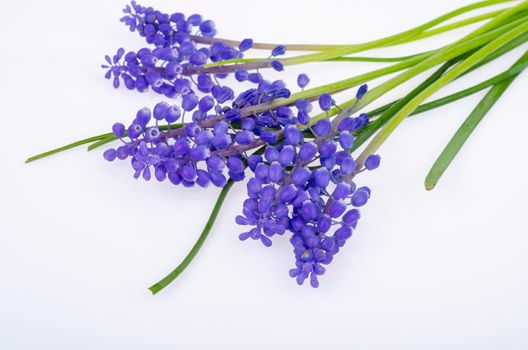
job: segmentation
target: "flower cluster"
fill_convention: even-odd
[[[152,109],[142,108],[130,124],[115,123],[112,129],[113,135],[122,141],[122,145],[104,151],[104,158],[109,161],[130,159],[135,177],[150,180],[153,176],[159,181],[168,180],[175,185],[207,187],[211,184],[222,188],[229,180],[242,181],[248,166],[252,173],[247,185],[248,197],[243,204],[243,214],[236,218],[237,224],[249,226],[248,230],[240,235],[241,240],[252,238],[270,247],[272,237],[290,231],[292,235],[290,241],[294,249],[295,267],[289,273],[301,285],[308,277],[313,288],[319,285],[318,278],[355,229],[360,216],[358,208],[365,205],[370,196],[370,188],[356,186],[354,179],[359,172],[375,169],[379,165],[380,157],[374,154],[358,167],[349,151],[354,143],[354,133],[369,122],[366,113],[352,118],[358,104],[345,108],[333,119],[328,118],[330,109],[339,108],[329,94],[321,94],[317,106],[326,113],[326,118],[311,120],[312,102],[301,98],[290,105],[272,104],[276,100],[290,97],[291,93],[283,81],[266,81],[259,71],[231,70],[238,82],[249,81],[257,85],[236,94],[232,87],[220,84],[218,79],[227,76],[221,67],[209,72],[206,63],[242,57],[242,52],[251,48],[253,42],[246,38],[236,49],[222,42],[207,40],[216,34],[214,23],[197,15],[186,17],[180,13],[168,15],[132,2],[126,9],[122,21],[154,47],[126,53],[120,48],[112,59],[107,55],[107,78],[114,77],[114,86],[118,87],[122,79],[127,88],[143,91],[148,88],[174,99],[171,103],[160,102]],[[307,74],[300,74],[297,79],[298,88],[304,89],[310,83]],[[270,57],[282,55],[286,50],[284,46],[276,46]],[[367,90],[367,85],[362,85],[355,96],[359,102]],[[270,65],[279,72],[284,68],[279,61],[270,61]]]
[[[101,66],[107,70],[105,77],[113,80],[114,87],[118,88],[122,82],[127,89],[141,92],[145,91],[150,87],[155,92],[170,98],[177,96],[185,96],[193,91],[193,82],[188,76],[196,75],[196,88],[203,93],[210,93],[214,87],[220,85],[217,80],[227,77],[227,73],[234,72],[237,80],[241,82],[246,81],[258,84],[264,80],[260,72],[249,72],[243,69],[236,70],[236,67],[227,67],[207,68],[205,64],[241,58],[244,56],[243,52],[249,50],[253,44],[252,39],[244,39],[236,48],[224,42],[208,40],[216,35],[215,23],[210,20],[203,20],[201,15],[195,14],[188,17],[181,13],[166,14],[149,7],[143,7],[132,1],[131,6],[127,6],[124,10],[126,15],[120,20],[128,25],[131,31],[137,31],[152,47],[145,47],[135,51],[127,52],[121,47],[113,57],[105,56],[107,63]],[[268,62],[256,63],[255,68],[270,66],[279,71],[283,70],[283,64],[275,59]],[[271,57],[283,55],[287,49],[280,45],[271,51]]]
[[[124,9],[125,15],[121,20],[133,30],[138,32],[155,48],[143,48],[136,53],[119,49],[113,57],[106,56],[107,78],[114,77],[114,86],[119,87],[121,79],[127,88],[145,91],[149,86],[156,92],[179,100],[178,104],[158,103],[153,110],[142,108],[128,127],[118,122],[113,128],[114,136],[121,139],[124,144],[116,149],[108,149],[104,155],[107,160],[131,158],[134,176],[150,180],[153,172],[158,180],[162,181],[168,178],[172,183],[190,186],[197,184],[204,187],[211,183],[222,188],[227,181],[225,169],[229,178],[238,181],[244,178],[244,152],[255,148],[266,142],[276,142],[278,138],[276,132],[285,126],[299,122],[291,107],[284,106],[260,112],[247,112],[248,108],[290,96],[290,92],[282,81],[269,82],[257,71],[235,70],[234,75],[238,82],[250,81],[258,86],[248,89],[237,95],[231,87],[220,84],[218,78],[225,78],[227,74],[190,71],[190,69],[201,69],[206,63],[242,57],[242,52],[252,48],[252,39],[243,40],[237,49],[221,42],[206,43],[200,48],[199,38],[215,36],[216,30],[213,22],[195,14],[187,18],[181,13],[168,15],[149,7],[143,7],[134,2]],[[277,46],[270,55],[277,56],[285,53],[285,46]],[[307,77],[299,77],[303,88],[308,82]],[[185,115],[191,115],[192,122],[184,123]],[[193,28],[197,28],[198,32],[191,35]],[[274,64],[277,70],[283,68],[278,64]],[[156,124],[148,126],[152,118]],[[191,73],[196,79],[186,76]],[[298,115],[303,116],[303,112],[299,110]]]
[[[116,149],[108,149],[103,156],[108,160],[131,158],[135,177],[142,175],[145,180],[150,180],[152,171],[160,182],[167,178],[173,183],[188,186],[196,184],[205,187],[211,183],[219,187],[224,186],[227,180],[223,170],[227,169],[229,178],[240,182],[244,177],[245,152],[256,148],[267,142],[274,143],[278,140],[278,131],[288,125],[294,125],[298,120],[291,107],[282,106],[262,113],[243,115],[244,109],[262,102],[289,96],[290,92],[281,81],[270,82],[262,81],[257,88],[246,90],[232,100],[231,108],[220,104],[225,100],[225,95],[208,94],[199,99],[194,93],[184,96],[179,105],[160,102],[152,110],[145,108],[138,111],[136,117],[128,127],[118,122],[113,127],[113,135],[125,143]],[[173,124],[184,118],[186,113],[192,114],[192,122]],[[153,118],[155,124],[150,123]]]
[[[250,226],[249,230],[240,235],[241,240],[251,239],[260,240],[266,247],[271,245],[271,237],[282,234],[288,229],[293,235],[290,240],[294,248],[295,266],[289,273],[301,285],[308,277],[313,288],[319,285],[317,277],[325,272],[323,265],[329,264],[334,256],[351,236],[360,217],[358,208],[366,204],[371,194],[369,187],[357,187],[353,180],[355,174],[363,170],[356,167],[356,163],[348,151],[354,145],[354,137],[352,133],[369,121],[364,114],[354,118],[348,116],[354,107],[342,111],[332,122],[328,119],[321,119],[311,128],[315,138],[306,141],[298,127],[291,125],[285,128],[283,142],[276,146],[268,145],[265,150],[264,156],[256,155],[251,156],[248,163],[254,175],[248,182],[247,189],[248,199],[244,201],[243,214],[236,218],[237,224]],[[367,159],[364,169],[373,170],[379,165],[380,156],[372,155]],[[333,103],[331,96],[323,94],[319,100],[322,110],[328,110]],[[358,100],[364,93],[367,86],[362,86],[357,94]]]

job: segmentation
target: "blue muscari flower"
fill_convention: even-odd
[[[181,78],[175,80],[175,89],[182,97],[179,105],[162,102],[155,105],[152,111],[147,108],[142,108],[128,127],[118,122],[112,128],[114,136],[121,139],[124,144],[116,149],[109,149],[104,154],[104,158],[109,161],[130,158],[134,171],[134,176],[150,180],[153,174],[160,181],[167,179],[174,184],[188,186],[197,185],[203,187],[212,184],[219,187],[224,186],[228,178],[239,181],[245,177],[243,161],[247,158],[245,152],[265,143],[274,144],[278,141],[278,130],[284,129],[291,144],[298,144],[302,139],[302,133],[294,126],[297,120],[291,107],[284,106],[262,113],[241,116],[242,109],[280,98],[290,97],[290,92],[282,81],[260,81],[257,87],[246,90],[236,96],[231,88],[213,84],[211,88],[205,88],[212,82],[207,75],[198,77],[197,88],[201,92],[210,90],[200,97],[195,89],[194,82]],[[185,114],[192,114],[192,121],[177,128],[171,124],[184,118]],[[296,107],[311,110],[311,104],[307,101]],[[242,130],[236,130],[229,125],[234,122],[240,123]],[[159,123],[168,123],[168,130],[160,130]]]
[[[129,27],[131,31],[135,31],[145,38],[148,44],[152,44],[155,48],[142,48],[136,52],[132,51],[127,52],[121,47],[113,57],[105,56],[106,63],[102,67],[107,69],[105,77],[112,80],[113,85],[116,89],[122,84],[128,89],[143,92],[150,88],[154,91],[167,97],[172,98],[179,94],[186,95],[178,89],[177,80],[184,80],[191,81],[185,75],[199,75],[207,63],[244,57],[242,52],[251,48],[253,44],[251,39],[244,39],[238,47],[233,47],[223,42],[215,42],[210,40],[216,33],[214,22],[210,20],[204,20],[200,14],[194,14],[188,17],[181,13],[167,14],[149,7],[144,7],[134,1],[124,9],[125,16],[120,20]],[[259,84],[263,79],[259,73],[254,73],[249,77],[240,72],[236,78],[240,81],[249,80]],[[203,77],[199,79],[198,90],[208,93],[212,87],[213,82],[205,82]],[[223,78],[228,75],[218,71],[215,78]],[[274,69],[280,69],[281,64],[274,63]]]
[[[366,92],[367,92],[368,88],[367,84],[362,84],[358,90],[357,89],[356,97],[358,100],[362,99],[362,98]]]
[[[354,138],[350,132],[351,128],[338,129],[338,125],[345,120],[351,125],[363,125],[362,117],[350,117],[343,115],[338,120],[331,122],[327,119],[320,120],[312,128],[316,137],[312,141],[304,140],[300,131],[294,124],[284,127],[284,138],[281,143],[267,146],[263,156],[256,156],[251,161],[252,178],[248,181],[247,188],[248,199],[244,202],[242,215],[237,216],[236,223],[250,227],[238,237],[242,240],[252,239],[261,241],[265,246],[271,246],[271,237],[284,234],[286,230],[292,233],[290,241],[294,249],[295,267],[289,273],[302,285],[308,278],[312,287],[319,287],[318,276],[325,274],[325,268],[352,235],[360,217],[359,207],[364,206],[370,197],[370,189],[366,186],[357,188],[353,180],[354,175],[363,170],[356,168],[356,162],[347,151],[353,146]],[[371,156],[365,168],[375,168],[379,162],[379,157]],[[304,103],[300,103],[301,110],[305,110]],[[319,161],[319,166],[313,167],[315,161]]]
[[[297,79],[297,83],[300,88],[303,89],[307,86],[310,80],[308,76],[306,74],[302,73],[298,75]]]
[[[249,73],[247,79],[251,82],[257,84],[261,83],[263,80],[263,78],[261,74],[257,72],[255,73]]]
[[[279,71],[279,72],[284,70],[284,66],[283,65],[280,61],[275,60],[271,62],[271,66],[275,71]]]
[[[202,22],[199,27],[203,35],[209,37],[214,37],[216,34],[216,30],[214,22],[210,20],[205,20],[207,21]]]
[[[365,163],[365,168],[368,170],[373,170],[379,167],[381,158],[380,157],[379,155],[369,155],[366,160]]]
[[[284,55],[286,52],[286,47],[282,45],[278,45],[272,50],[271,55],[272,57],[281,56],[279,55]]]
[[[249,74],[247,70],[238,70],[236,71],[235,72],[235,79],[240,82],[245,81],[248,79],[248,74]]]
[[[326,93],[323,93],[319,98],[319,104],[320,108],[324,111],[328,111],[332,107],[335,102],[334,101],[330,95]]]
[[[241,41],[239,45],[239,50],[242,52],[246,51],[252,48],[253,44],[253,40],[249,38]]]

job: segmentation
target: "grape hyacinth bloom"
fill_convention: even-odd
[[[221,41],[210,41],[216,34],[216,28],[213,21],[203,19],[201,15],[195,14],[188,17],[181,13],[167,14],[149,7],[144,7],[133,1],[124,10],[125,15],[121,20],[131,31],[139,33],[151,47],[145,47],[135,51],[126,51],[120,47],[114,56],[105,56],[106,63],[101,66],[107,70],[105,77],[113,81],[113,87],[118,88],[122,84],[128,89],[143,92],[149,89],[170,98],[186,95],[197,90],[208,94],[214,87],[225,88],[219,84],[218,79],[226,78],[228,73],[235,73],[238,81],[247,81],[257,84],[263,81],[261,73],[235,69],[228,66],[206,67],[206,64],[242,58],[245,52],[253,46],[252,39],[244,39],[237,48]],[[278,59],[253,63],[248,66],[254,69],[268,67],[281,71],[285,68]],[[282,46],[277,46],[271,53],[270,57],[284,55],[286,48]],[[189,77],[195,76],[196,80]]]
[[[117,123],[112,127],[113,136],[123,141],[119,147],[106,150],[103,155],[107,161],[130,159],[135,178],[167,180],[176,185],[206,187],[211,184],[222,188],[229,180],[240,181],[245,178],[246,166],[252,174],[247,184],[247,198],[244,202],[242,214],[236,217],[236,223],[249,227],[238,238],[258,240],[266,246],[272,246],[272,237],[290,232],[296,266],[289,271],[300,285],[309,278],[312,287],[319,287],[319,277],[353,233],[360,217],[359,208],[366,204],[372,193],[367,186],[358,187],[353,179],[361,172],[378,168],[380,157],[372,154],[359,169],[349,151],[354,146],[354,133],[368,123],[368,115],[350,116],[355,112],[356,104],[342,110],[336,104],[332,96],[323,92],[319,97],[318,106],[326,117],[312,122],[310,115],[314,107],[309,99],[299,99],[290,105],[269,106],[276,100],[290,97],[291,93],[283,81],[267,81],[257,68],[268,67],[280,72],[285,67],[277,57],[286,54],[286,47],[280,44],[272,50],[268,61],[260,61],[248,66],[236,65],[206,66],[211,63],[241,58],[253,45],[252,39],[245,39],[235,46],[211,39],[217,34],[214,22],[196,14],[187,17],[181,13],[167,14],[132,2],[121,21],[144,38],[150,46],[128,52],[121,48],[111,57],[106,55],[106,78],[112,79],[115,89],[123,83],[127,89],[143,92],[149,89],[174,100],[156,104],[153,109],[141,108],[129,125]],[[256,84],[235,95],[235,87],[219,83],[230,73],[234,74],[235,82]],[[304,89],[311,80],[305,73],[296,77],[299,88]],[[356,97],[359,102],[368,89],[364,84],[358,89]],[[330,109],[338,107],[341,112],[331,122]],[[262,147],[263,154],[254,151]]]
[[[223,188],[228,178],[238,182],[244,178],[245,163],[248,159],[245,153],[268,143],[277,143],[281,131],[288,126],[294,127],[300,121],[296,118],[292,107],[282,106],[260,113],[249,114],[244,112],[248,107],[290,96],[290,92],[282,81],[262,81],[257,88],[247,89],[234,98],[232,89],[213,88],[210,93],[200,97],[191,92],[183,97],[179,105],[160,102],[152,110],[145,108],[138,111],[136,117],[128,127],[118,122],[112,128],[114,136],[122,140],[123,144],[115,149],[108,149],[103,156],[109,161],[126,159],[130,156],[135,178],[142,176],[147,181],[154,177],[160,181],[167,179],[175,185],[193,186],[197,184],[203,188],[211,184]],[[186,115],[191,115],[192,121],[182,122]],[[308,108],[304,105],[297,108],[299,114],[301,108]]]
[[[258,155],[251,156],[250,167],[254,175],[247,183],[248,198],[244,202],[242,215],[237,216],[236,222],[241,225],[246,225],[251,228],[239,236],[241,240],[251,239],[260,240],[266,247],[272,244],[271,238],[289,231],[293,234],[290,241],[294,249],[295,267],[290,272],[300,285],[308,278],[312,287],[319,287],[318,276],[324,274],[325,268],[352,235],[360,217],[359,207],[365,205],[372,193],[367,186],[358,187],[353,180],[355,175],[363,170],[356,167],[355,161],[348,151],[354,144],[353,132],[366,124],[365,116],[350,117],[354,110],[355,105],[343,110],[333,121],[322,119],[313,124],[312,131],[316,137],[312,140],[305,140],[301,131],[296,125],[290,125],[284,128],[284,137],[281,144],[267,146],[263,157]],[[329,95],[321,95],[319,102],[323,110],[327,110],[334,103]],[[380,156],[371,156],[365,165],[365,169],[372,170],[379,165]],[[366,90],[366,84],[358,90],[358,101]]]

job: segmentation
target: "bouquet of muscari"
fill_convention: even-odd
[[[146,40],[148,46],[135,51],[125,51],[121,47],[113,57],[105,56],[106,78],[112,81],[115,88],[157,93],[165,98],[151,108],[143,108],[127,123],[114,123],[112,132],[88,138],[29,158],[28,162],[71,148],[90,143],[89,150],[115,143],[102,154],[107,161],[129,160],[135,178],[153,179],[187,187],[220,187],[221,191],[209,219],[194,246],[178,267],[149,289],[155,294],[163,289],[185,269],[197,253],[209,233],[228,192],[235,183],[244,182],[248,192],[239,215],[233,220],[241,227],[239,239],[259,241],[266,247],[272,246],[272,239],[289,239],[293,249],[292,267],[288,273],[301,285],[307,280],[312,287],[318,287],[320,277],[357,228],[361,207],[367,204],[372,191],[362,183],[364,175],[380,166],[379,148],[400,123],[407,118],[488,88],[488,92],[453,136],[432,167],[425,180],[425,188],[432,189],[471,133],[494,103],[528,64],[528,52],[524,54],[511,68],[483,82],[440,99],[424,103],[427,98],[450,82],[528,41],[528,1],[516,2],[493,0],[475,3],[452,11],[415,28],[382,39],[351,45],[312,45],[256,43],[252,39],[232,40],[218,38],[214,22],[199,15],[169,14],[131,2],[120,21]],[[311,87],[309,75],[300,73],[293,93],[282,80],[266,81],[265,70],[270,69],[281,72],[289,66],[318,61],[360,61],[393,63],[388,66],[321,86]],[[362,51],[402,44],[436,35],[471,24],[482,22],[479,27],[451,44],[432,50],[404,57],[360,57],[351,55]],[[384,94],[422,72],[438,66],[437,70],[406,95],[397,100],[367,112],[365,108]],[[471,11],[505,3],[500,9],[444,24],[449,20]],[[395,76],[372,88],[367,87],[367,81],[397,72]],[[263,58],[243,58],[248,50],[260,50],[266,53]],[[332,96],[338,93],[349,94],[349,100],[337,105]],[[284,56],[286,51],[310,53]],[[226,82],[229,74],[235,77]]]

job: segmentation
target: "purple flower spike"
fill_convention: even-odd
[[[363,170],[357,168],[355,160],[348,151],[354,145],[354,136],[349,132],[356,130],[365,124],[365,116],[350,117],[343,112],[332,121],[324,118],[311,127],[315,139],[305,141],[299,128],[294,124],[286,126],[283,130],[283,138],[273,145],[266,146],[263,157],[252,158],[250,168],[253,172],[253,176],[248,183],[248,198],[244,204],[243,214],[236,219],[237,223],[252,227],[240,236],[241,241],[250,238],[260,241],[267,246],[275,235],[281,234],[286,230],[292,232],[291,241],[295,258],[295,267],[288,272],[301,285],[308,279],[312,287],[319,288],[319,277],[326,272],[325,266],[331,263],[335,256],[352,236],[360,217],[360,212],[356,208],[364,206],[370,197],[370,189],[366,187],[357,187],[352,179]],[[329,95],[322,95],[319,103],[323,109],[330,109],[334,102]],[[306,113],[309,109],[307,103],[298,101],[295,108]],[[368,167],[376,167],[377,157],[369,161]],[[272,229],[277,227],[281,230]]]

